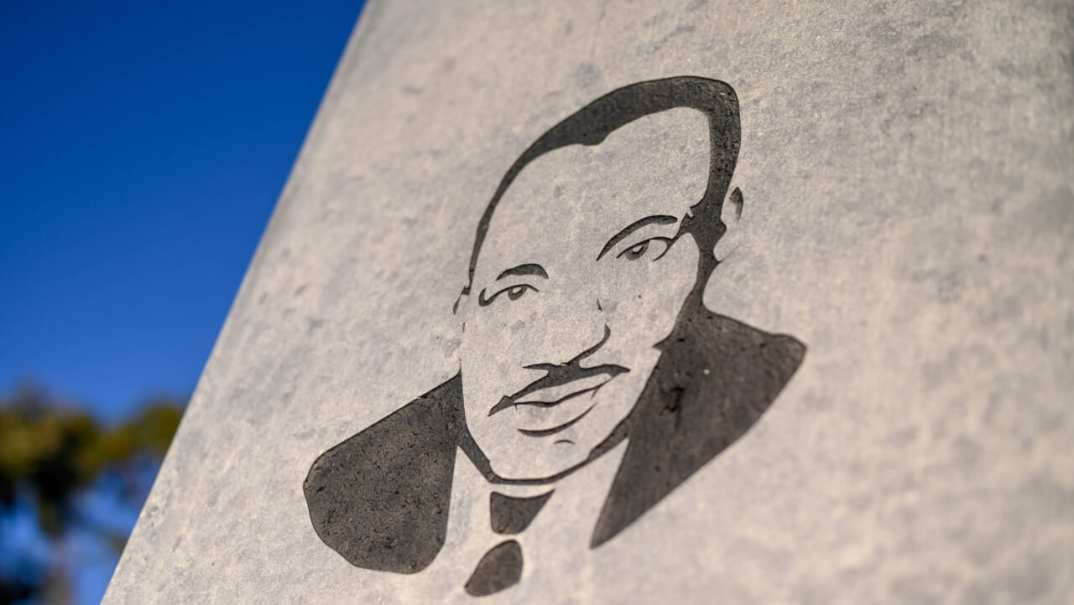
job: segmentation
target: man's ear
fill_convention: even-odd
[[[725,233],[720,237],[714,249],[714,253],[718,261],[723,261],[734,256],[742,242],[742,224],[744,209],[744,196],[736,186],[731,192],[724,204],[721,213],[721,219],[726,229]]]
[[[459,329],[460,334],[465,331],[465,322],[468,314],[469,296],[469,287],[462,290],[456,300],[452,307],[453,317]]]
[[[452,307],[452,312],[456,317],[460,316],[461,311],[468,300],[468,289],[463,289],[458,296],[455,301]]]
[[[726,227],[725,235],[716,243],[715,256],[719,262],[711,278],[719,286],[706,288],[705,304],[712,311],[746,323],[755,328],[772,331],[779,328],[778,305],[774,304],[770,293],[774,283],[773,266],[765,261],[765,249],[757,245],[755,225],[746,219],[743,196],[740,190],[735,187],[729,196],[722,210],[721,217]]]

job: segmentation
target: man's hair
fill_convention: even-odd
[[[467,282],[460,295],[468,295],[472,287],[477,259],[496,208],[509,187],[527,165],[544,154],[565,147],[578,144],[592,146],[600,144],[615,130],[640,118],[674,108],[691,108],[703,112],[708,119],[711,151],[707,187],[702,199],[692,206],[683,223],[682,232],[691,233],[702,253],[699,278],[702,288],[716,263],[713,251],[716,243],[726,230],[720,216],[737,158],[740,141],[740,127],[737,95],[731,86],[725,82],[701,77],[680,76],[635,83],[609,92],[580,109],[549,129],[523,152],[505,173],[478,224],[469,264]]]

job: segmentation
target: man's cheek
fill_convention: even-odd
[[[623,311],[632,321],[643,322],[649,327],[649,332],[662,337],[670,333],[677,315],[694,284],[696,277],[698,255],[696,247],[690,242],[680,242],[659,259],[648,264],[646,268],[648,275],[644,285],[624,297]]]
[[[497,370],[494,366],[502,362],[509,347],[509,342],[503,338],[503,331],[495,324],[499,323],[489,318],[481,318],[467,323],[463,337],[463,349],[470,366],[480,366],[480,371],[484,374],[494,374]]]
[[[505,330],[492,322],[474,322],[467,325],[462,347],[462,370],[464,374],[464,387],[469,383],[468,395],[482,405],[491,406],[502,397],[518,390],[524,385],[519,384],[525,377],[519,375],[523,372],[521,365],[522,346],[519,338],[515,338],[509,330]]]

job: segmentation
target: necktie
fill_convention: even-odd
[[[480,560],[465,585],[466,592],[472,596],[484,596],[494,594],[515,584],[521,579],[523,557],[519,541],[511,539],[499,543],[490,549]],[[515,498],[495,492],[490,493],[490,518],[493,531],[499,534],[515,535],[526,529],[551,495],[551,491],[545,494],[528,498]]]
[[[466,592],[472,596],[483,596],[490,595],[505,589],[517,583],[521,577],[523,559],[520,544],[515,540],[508,540],[498,544],[491,549],[482,557],[465,585]]]

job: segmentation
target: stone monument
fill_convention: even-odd
[[[933,2],[833,3],[628,2],[380,1],[369,3],[342,59],[112,583],[106,603],[1005,603],[1069,603],[1074,597],[1074,87],[1074,3]]]

